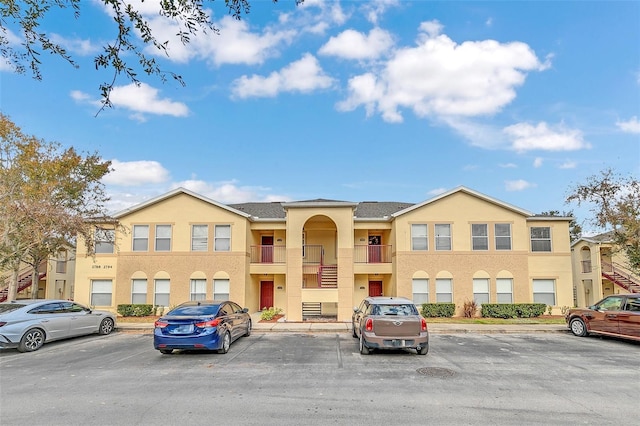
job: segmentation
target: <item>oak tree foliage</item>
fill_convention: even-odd
[[[74,244],[77,236],[81,235],[85,240],[88,252],[92,253],[94,239],[92,227],[87,218],[105,216],[107,198],[101,178],[110,171],[111,162],[102,160],[97,154],[80,154],[73,148],[64,148],[57,143],[47,142],[25,134],[4,114],[0,113],[0,271],[10,271],[9,301],[15,297],[18,274],[25,263],[32,266],[36,278],[36,270],[41,262]]]
[[[621,176],[610,168],[602,171],[596,175],[589,176],[584,183],[578,184],[573,187],[566,199],[568,203],[574,202],[580,205],[585,203],[591,206],[590,210],[593,215],[590,221],[593,225],[611,232],[617,249],[625,253],[629,264],[636,273],[640,273],[640,181],[632,176]]]
[[[28,68],[35,79],[42,80],[41,61],[42,53],[49,53],[64,59],[73,67],[78,68],[78,64],[64,47],[42,29],[43,20],[54,13],[68,13],[68,19],[81,20],[83,8],[94,6],[88,0],[1,0],[0,5],[0,53],[4,61],[18,73],[24,74]],[[149,23],[134,1],[126,0],[100,0],[113,16],[114,39],[102,47],[102,52],[95,56],[94,63],[96,69],[107,69],[113,72],[111,79],[101,84],[99,88],[102,99],[102,108],[111,107],[110,94],[118,78],[123,75],[129,81],[140,85],[139,72],[158,78],[164,83],[170,77],[184,86],[185,82],[181,76],[171,71],[162,69],[154,57],[145,52],[145,47],[152,46],[159,55],[168,55],[168,40],[164,40],[154,33]],[[222,1],[206,0],[145,0],[149,3],[156,2],[159,15],[178,24],[177,38],[186,46],[198,33],[219,32],[206,8]],[[224,5],[230,15],[237,19],[249,13],[251,0],[224,0]],[[19,28],[20,34],[15,34],[20,39],[19,43],[14,42],[7,32],[9,25]],[[295,0],[296,4],[301,4],[304,0]]]

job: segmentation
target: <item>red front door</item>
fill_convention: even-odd
[[[273,236],[262,236],[261,241],[261,263],[273,263]]]
[[[274,285],[273,281],[260,281],[260,309],[274,307]]]
[[[380,281],[370,281],[369,284],[369,296],[372,297],[382,296],[382,282]]]

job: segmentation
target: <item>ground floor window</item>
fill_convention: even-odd
[[[147,279],[132,279],[132,291],[131,304],[147,304]]]
[[[155,283],[154,306],[161,306],[165,307],[170,306],[169,300],[170,300],[170,279],[155,279]]]
[[[91,306],[112,306],[112,280],[91,280]]]
[[[452,279],[447,278],[445,279],[436,279],[436,303],[453,303],[452,288]]]
[[[485,278],[473,278],[473,286],[474,300],[477,305],[481,305],[489,302],[489,279]]]
[[[420,279],[414,279],[412,284],[413,288],[413,300],[414,304],[419,305],[425,303],[429,303],[429,280],[424,278]]]
[[[213,284],[213,296],[214,300],[229,300],[229,294],[230,286],[229,279],[214,279]]]
[[[551,306],[555,306],[556,302],[555,297],[555,280],[551,279],[533,279],[533,299],[534,303],[543,303]]]
[[[190,283],[190,300],[194,301],[201,300],[206,300],[206,279],[192,279]]]
[[[499,303],[509,303],[509,304],[513,303],[513,279],[509,278],[498,278],[496,281],[496,287],[497,297],[496,302]]]

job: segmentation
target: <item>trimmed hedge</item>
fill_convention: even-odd
[[[491,318],[528,318],[541,316],[545,313],[547,306],[546,304],[536,303],[509,304],[488,304],[484,303],[481,308],[481,316]]]
[[[124,317],[138,317],[154,315],[155,311],[154,306],[150,304],[121,304],[117,306],[117,312]]]
[[[455,303],[424,303],[422,305],[421,312],[422,316],[426,318],[431,317],[453,317],[455,310]]]

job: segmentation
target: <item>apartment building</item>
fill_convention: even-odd
[[[606,296],[617,294],[640,293],[640,276],[634,273],[628,263],[626,255],[614,243],[611,232],[580,238],[572,244],[574,279],[574,306],[591,306]]]
[[[465,301],[475,300],[479,303],[520,303],[541,302],[559,309],[573,304],[573,287],[569,224],[572,218],[539,216],[465,187],[459,187],[418,204],[394,202],[348,202],[322,199],[292,202],[222,204],[188,190],[180,188],[117,213],[103,223],[96,224],[96,256],[87,256],[82,242],[78,242],[75,282],[75,300],[102,309],[115,310],[118,304],[145,303],[170,307],[188,300],[229,298],[254,311],[273,306],[283,309],[288,321],[300,321],[320,315],[334,318],[338,321],[350,321],[353,307],[368,295],[402,296],[411,298],[416,302],[455,302],[459,316]]]

